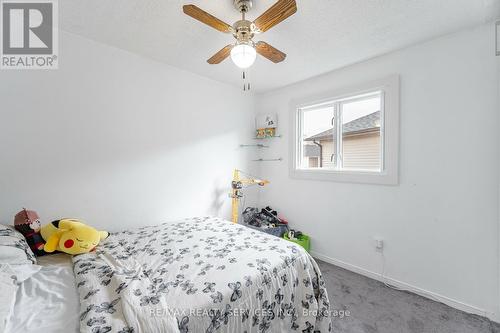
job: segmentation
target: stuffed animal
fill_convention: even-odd
[[[40,233],[41,223],[38,215],[35,211],[23,209],[15,215],[14,221],[14,225],[15,229],[21,233],[25,237],[28,244],[35,255],[41,256],[47,253],[43,250],[45,242]]]
[[[51,222],[41,228],[41,234],[46,243],[43,249],[47,252],[59,251],[74,255],[78,254],[87,253],[94,250],[100,241],[108,237],[109,233],[105,231],[99,231],[87,225],[76,219],[62,219]]]

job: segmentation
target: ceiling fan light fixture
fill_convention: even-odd
[[[242,69],[246,69],[253,65],[255,61],[256,57],[256,51],[252,44],[246,43],[239,43],[233,47],[231,51],[231,58],[235,65]]]
[[[228,44],[217,52],[207,60],[207,63],[212,65],[220,63],[230,56],[235,65],[241,69],[245,70],[254,64],[257,53],[262,56],[275,63],[279,63],[285,60],[286,54],[263,41],[253,42],[254,36],[264,32],[275,26],[297,12],[297,7],[296,0],[279,0],[273,5],[253,21],[247,20],[246,17],[247,12],[252,8],[253,0],[233,0],[235,7],[241,14],[241,19],[230,25],[193,4],[188,4],[183,6],[183,12],[194,19],[211,27],[221,32],[232,35],[236,40],[236,44]]]

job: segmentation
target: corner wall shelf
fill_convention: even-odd
[[[240,144],[240,147],[250,147],[265,148],[269,148],[269,146],[262,144]]]
[[[280,157],[281,158],[269,159],[265,159],[259,158],[261,159],[255,159],[251,161],[258,162],[274,161],[281,161],[284,159]]]
[[[260,137],[254,137],[255,140],[260,140],[269,139],[276,138],[280,138],[283,136],[280,134],[272,136]]]
[[[239,144],[240,148],[255,147],[260,149],[263,148],[270,148],[269,144],[257,143],[255,144]],[[268,162],[281,161],[284,159],[281,157],[277,158],[262,158],[254,159],[251,161],[258,162]],[[259,140],[270,139],[277,138],[281,138],[282,136],[281,134],[277,134],[273,136],[259,137],[256,136],[252,139]],[[267,143],[270,141],[266,142]]]

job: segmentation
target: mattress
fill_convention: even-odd
[[[23,282],[18,288],[13,313],[7,325],[7,333],[14,333],[21,332],[26,333],[38,333],[42,332],[59,333],[79,332],[79,313],[80,307],[71,258],[68,254],[55,254],[38,258],[38,263],[41,267],[39,271]]]

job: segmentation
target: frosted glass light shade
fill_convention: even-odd
[[[251,66],[255,62],[256,56],[256,52],[255,48],[247,44],[238,44],[232,48],[231,53],[231,58],[235,65],[242,69],[245,69]]]

